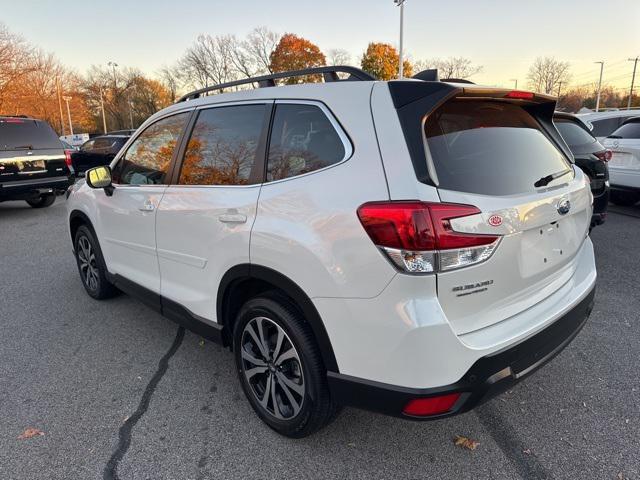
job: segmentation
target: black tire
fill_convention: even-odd
[[[283,296],[268,293],[250,300],[241,308],[235,323],[233,337],[236,365],[241,383],[246,396],[257,415],[271,428],[281,434],[293,438],[302,438],[314,433],[331,422],[339,411],[338,406],[331,400],[326,377],[326,371],[318,348],[310,328],[296,307]],[[280,358],[286,356],[292,346],[297,356],[283,361],[278,367],[278,356],[269,353],[269,365],[264,373],[256,374],[249,381],[247,371],[255,364],[243,358],[243,348],[248,353],[257,353],[254,360],[263,361],[263,357],[257,358],[261,354],[251,342],[252,338],[247,329],[252,326],[258,328],[257,322],[261,320],[266,343],[275,350],[279,333],[278,327],[286,334],[283,338],[280,350]],[[267,397],[266,407],[260,403],[259,392],[264,378],[263,397]],[[274,393],[270,401],[269,396],[270,389],[265,388],[269,378],[273,378],[272,384]],[[297,391],[286,386],[292,383],[304,393],[302,397]],[[292,394],[294,399],[299,401],[297,413],[294,404],[290,401]],[[280,416],[276,417],[275,408]]]
[[[35,199],[31,200],[25,200],[29,205],[34,208],[45,208],[51,206],[55,201],[55,194],[45,194],[41,195]]]
[[[84,287],[88,294],[95,299],[101,300],[114,296],[117,292],[116,287],[107,280],[106,274],[107,270],[98,241],[96,239],[92,229],[85,225],[81,225],[77,230],[74,241],[75,254],[79,272]],[[88,262],[84,261],[88,258]]]
[[[640,193],[636,192],[620,191],[611,190],[610,197],[611,202],[621,206],[632,206],[636,204],[640,199]]]

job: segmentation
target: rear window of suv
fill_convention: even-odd
[[[457,191],[490,195],[508,195],[535,191],[534,183],[544,176],[569,170],[569,163],[544,133],[535,118],[516,104],[486,100],[454,100],[446,103],[427,118],[424,127],[428,148],[440,188]]]
[[[554,122],[558,130],[568,146],[577,146],[588,145],[596,142],[597,140],[583,128],[574,121],[564,118],[555,118]]]
[[[5,150],[16,150],[63,149],[62,144],[52,128],[45,122],[30,119],[16,118],[0,118],[0,149]]]

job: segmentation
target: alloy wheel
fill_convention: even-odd
[[[267,413],[279,420],[289,420],[297,416],[301,410],[305,397],[304,377],[300,357],[290,338],[282,328],[273,321],[265,317],[254,317],[246,324],[243,331],[240,343],[243,374],[253,394],[259,403]]]
[[[79,262],[81,275],[86,286],[93,291],[97,290],[98,286],[98,270],[95,254],[89,239],[85,236],[81,236],[78,241],[78,253],[77,253]]]

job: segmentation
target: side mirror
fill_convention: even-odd
[[[86,171],[85,176],[86,181],[89,187],[96,189],[103,188],[108,196],[112,196],[114,188],[112,184],[111,170],[109,166],[100,166],[93,168]]]

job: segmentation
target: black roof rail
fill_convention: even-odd
[[[469,80],[460,78],[449,78],[441,80],[442,82],[453,83],[471,84],[475,84],[475,83]]]
[[[324,66],[292,71],[282,72],[232,81],[204,88],[185,94],[177,100],[177,103],[198,98],[203,94],[209,92],[246,84],[257,83],[260,88],[265,87],[271,87],[276,85],[275,80],[285,78],[297,77],[318,74],[322,74],[325,82],[344,81],[356,80],[359,81],[375,81],[377,79],[368,73],[358,68],[349,66]],[[338,73],[344,73],[349,74],[349,77],[343,80],[338,77]]]

